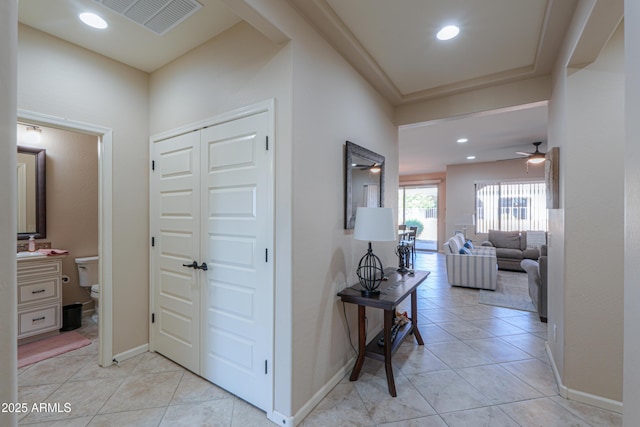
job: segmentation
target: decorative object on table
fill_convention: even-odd
[[[408,267],[412,266],[411,265],[411,247],[405,244],[402,240],[396,248],[395,252],[399,259],[399,266],[397,271],[402,273],[410,271]]]
[[[400,328],[409,323],[408,315],[406,311],[402,313],[396,311],[396,314],[394,318],[394,323],[391,329],[391,342],[394,342],[398,332]],[[377,342],[377,346],[384,347],[384,337],[381,337]]]
[[[355,225],[355,221],[357,214],[357,207],[379,207],[384,206],[385,157],[349,141],[346,141],[345,164],[345,229],[353,229]]]
[[[357,273],[362,290],[362,295],[367,296],[378,295],[380,292],[378,288],[384,277],[383,267],[380,258],[373,253],[371,242],[395,241],[397,237],[397,233],[395,229],[393,217],[393,210],[390,208],[374,208],[358,207],[356,217],[354,232],[354,239],[369,242],[367,252],[361,259],[358,266]]]

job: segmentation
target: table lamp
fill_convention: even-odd
[[[362,290],[362,296],[372,296],[381,293],[378,289],[384,277],[383,268],[382,264],[378,256],[373,253],[371,242],[396,241],[397,237],[394,221],[392,208],[379,208],[357,207],[354,231],[354,239],[369,242],[367,252],[361,259],[358,266],[357,273]]]

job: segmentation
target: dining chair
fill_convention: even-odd
[[[401,244],[406,246],[410,248],[411,252],[411,268],[414,268],[416,253],[415,247],[417,231],[418,227],[410,226],[408,234],[407,232],[406,239],[401,240]]]

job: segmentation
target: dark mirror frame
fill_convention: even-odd
[[[354,156],[380,165],[381,169],[379,174],[380,178],[380,182],[379,186],[380,190],[380,207],[384,206],[385,169],[385,157],[349,141],[346,141],[345,166],[345,229],[354,229],[356,213],[352,207],[353,188],[352,165]]]
[[[41,148],[36,148],[21,146],[17,146],[17,152],[19,153],[32,154],[36,156],[36,228],[35,233],[17,233],[17,240],[27,240],[32,235],[37,239],[41,239],[46,237],[46,150]]]

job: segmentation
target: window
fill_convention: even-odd
[[[529,181],[527,182],[510,182],[476,183],[476,233],[486,233],[491,229],[505,231],[532,230],[547,230],[546,194],[544,181]]]

